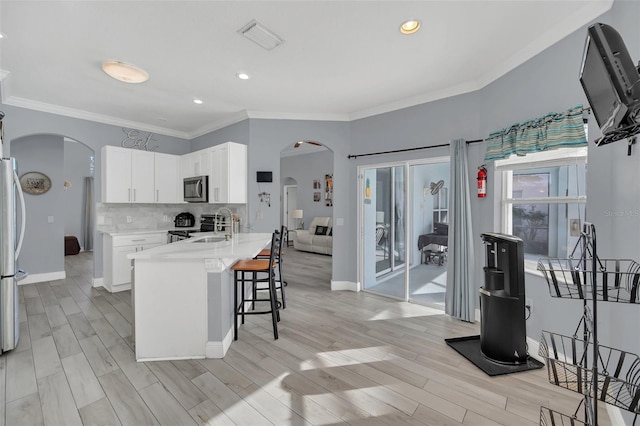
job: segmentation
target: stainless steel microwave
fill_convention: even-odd
[[[184,178],[183,189],[184,197],[184,201],[189,202],[208,202],[208,176],[197,176],[193,177]]]

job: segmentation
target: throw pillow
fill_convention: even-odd
[[[326,235],[327,229],[327,227],[325,226],[317,226],[315,230],[315,235]]]

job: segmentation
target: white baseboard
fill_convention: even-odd
[[[103,286],[104,288],[111,293],[114,293],[131,289],[131,283],[127,283],[123,284],[114,286],[104,286],[104,283]]]
[[[611,425],[626,425],[625,419],[623,417],[621,413],[621,409],[610,404],[606,404],[606,407],[607,413],[609,417]]]
[[[94,288],[99,287],[104,287],[104,278],[102,277],[98,278],[93,278],[92,285]]]
[[[348,281],[336,281],[332,280],[331,283],[331,291],[342,291],[344,290],[357,292],[360,291],[360,287],[359,283],[352,282]]]
[[[222,342],[207,342],[205,349],[205,354],[206,358],[223,358],[228,350],[232,342],[233,336],[233,329],[230,329],[227,334],[224,338]]]
[[[541,362],[546,364],[546,360],[538,355],[540,345],[539,341],[535,340],[531,337],[527,337],[526,339],[527,349],[528,355],[533,358]]]
[[[63,271],[52,272],[48,273],[30,274],[24,279],[19,281],[18,284],[21,285],[50,281],[58,280],[66,278],[66,273],[63,269]]]

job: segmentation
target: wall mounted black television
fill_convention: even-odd
[[[257,171],[257,177],[256,175],[257,182],[272,182],[272,172],[270,171]]]
[[[595,143],[602,144],[607,144],[631,135],[622,135],[616,138],[607,137],[607,135],[638,123],[640,108],[640,75],[629,54],[621,36],[614,28],[606,24],[596,23],[589,27],[580,70],[580,81],[600,129],[605,137]]]

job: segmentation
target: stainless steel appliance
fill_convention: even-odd
[[[193,231],[183,230],[171,230],[173,231],[168,231],[168,243],[171,243],[183,240],[189,238],[190,238],[190,232],[194,232]]]
[[[19,310],[17,281],[24,278],[28,274],[17,267],[17,261],[22,245],[25,227],[25,209],[24,198],[16,171],[16,161],[12,158],[1,158],[0,163],[0,346],[0,352],[11,350],[17,346],[19,338]],[[19,201],[21,216],[20,221],[20,232],[17,231],[17,201]]]
[[[227,224],[228,217],[223,214],[202,214],[200,222],[201,222],[200,229],[201,232],[221,232],[225,231]]]
[[[224,232],[227,221],[227,216],[220,214],[202,214],[200,221],[200,226],[199,230],[174,230],[168,231],[168,242],[170,243],[186,239],[203,232]]]
[[[184,178],[183,187],[184,201],[189,202],[208,202],[208,176],[196,176],[192,177]]]
[[[195,226],[195,219],[194,215],[188,212],[183,212],[176,215],[174,222],[175,226],[178,227],[185,228],[189,228]]]

